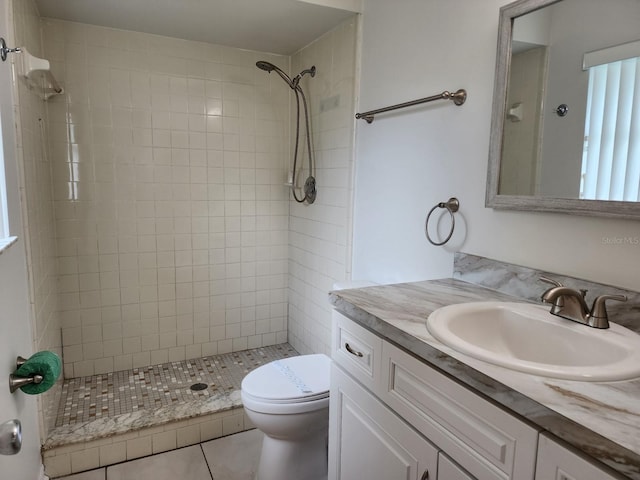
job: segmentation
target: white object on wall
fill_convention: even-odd
[[[512,105],[508,112],[507,117],[511,122],[518,122],[522,121],[523,117],[523,107],[521,102],[517,102]]]
[[[64,91],[51,72],[50,64],[48,60],[36,57],[30,54],[25,47],[20,47],[19,55],[20,61],[20,68],[19,73],[22,79],[25,81],[29,88],[35,91],[45,100],[52,96],[64,93]]]

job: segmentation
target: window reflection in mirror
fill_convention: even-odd
[[[635,54],[640,52],[640,41],[586,54],[583,62],[589,76],[585,121],[584,146],[582,162],[580,198],[596,200],[639,201],[640,179],[640,57]],[[629,53],[634,56],[630,58],[624,58]]]
[[[637,201],[640,181],[640,159],[631,161],[617,159],[639,157],[640,149],[632,140],[640,137],[640,72],[631,80],[621,72],[617,95],[611,87],[593,87],[601,84],[612,85],[616,82],[614,72],[596,73],[596,66],[583,69],[584,53],[607,49],[613,46],[640,40],[640,2],[636,0],[615,0],[604,2],[597,0],[562,0],[514,19],[511,47],[512,51],[505,108],[501,158],[499,168],[498,194],[558,198]],[[568,105],[568,112],[564,117],[555,112],[563,104]],[[630,72],[634,67],[628,66],[623,69]],[[595,114],[604,115],[598,120]]]

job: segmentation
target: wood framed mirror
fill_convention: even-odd
[[[640,219],[640,2],[635,0],[520,0],[501,8],[499,26],[486,199],[486,206],[492,208],[551,212]]]

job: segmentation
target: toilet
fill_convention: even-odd
[[[327,444],[328,438],[330,358],[322,353],[288,358],[271,362],[255,369],[244,378],[241,385],[241,398],[246,414],[253,423],[264,435],[261,455],[255,480],[319,480],[327,478]]]

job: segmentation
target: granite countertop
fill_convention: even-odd
[[[413,354],[470,389],[524,419],[542,431],[547,431],[575,448],[627,478],[640,480],[640,379],[614,382],[583,382],[548,378],[514,371],[477,360],[453,350],[432,337],[425,326],[430,313],[443,306],[476,301],[528,301],[523,299],[457,279],[436,280],[336,291],[329,293],[330,301],[338,311],[405,350]]]

